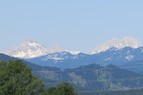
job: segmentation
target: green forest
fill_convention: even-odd
[[[32,74],[32,69],[26,66],[23,61],[19,60],[15,60],[17,61],[0,61],[0,95],[142,95],[143,91],[143,90],[136,90],[118,91],[103,91],[99,92],[95,90],[96,91],[76,91],[76,89],[70,84],[65,82],[52,87],[46,87],[43,82],[38,76]]]

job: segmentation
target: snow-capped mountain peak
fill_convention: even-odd
[[[40,56],[44,55],[48,53],[60,52],[64,50],[64,49],[61,48],[56,46],[49,48],[45,47],[38,43],[34,41],[30,40],[29,40],[27,41],[26,41],[20,45],[14,48],[8,49],[3,52],[4,53],[8,55],[15,56],[13,57],[26,58],[31,58]]]
[[[40,44],[36,42],[31,40],[28,40],[26,41],[21,45],[26,46],[27,46],[36,47],[34,48],[38,47],[42,47],[42,45],[40,45]]]
[[[120,49],[125,47],[129,47],[136,48],[140,47],[140,42],[136,39],[132,37],[125,37],[121,39],[113,39],[106,42],[102,44],[97,46],[94,50],[91,51],[91,54],[95,54],[100,52],[105,51],[111,48],[115,48]]]

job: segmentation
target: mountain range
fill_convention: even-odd
[[[42,56],[48,54],[60,52],[65,52],[63,51],[70,52],[71,54],[75,54],[75,55],[79,53],[82,53],[82,51],[76,50],[73,51],[65,49],[59,46],[58,45],[47,48],[47,47],[42,45],[35,41],[29,40],[28,40],[24,42],[20,45],[16,47],[7,49],[3,51],[0,52],[11,56],[27,59],[28,58],[32,58]],[[112,39],[102,44],[96,46],[96,48],[92,50],[88,50],[90,51],[85,54],[96,54],[107,50],[111,48],[116,48],[120,49],[125,47],[129,47],[136,48],[140,47],[140,42],[134,38],[130,37],[125,37],[121,39]]]
[[[30,63],[25,61],[25,64],[28,64],[26,65],[32,68],[33,75],[34,74],[35,74],[39,76],[44,82],[47,86],[52,86],[61,82],[68,82],[74,85],[76,89],[80,92],[87,91],[87,92],[95,90],[97,91],[104,90],[125,90],[134,89],[138,89],[143,88],[143,75],[131,71],[125,70],[121,68],[111,64],[106,66],[102,66],[98,64],[93,64],[77,67],[79,68],[61,70],[57,68],[46,66],[41,66]],[[0,59],[3,60],[7,61],[8,60],[17,60],[17,58],[12,57],[2,54],[0,54]]]
[[[43,66],[47,66],[56,67],[62,69],[69,69],[76,68],[80,66],[92,64],[98,64],[102,66],[106,66],[110,64],[114,64],[116,66],[139,73],[142,73],[143,75],[143,69],[142,71],[143,65],[143,47],[136,48],[126,47],[125,48],[119,49],[115,48],[111,48],[106,51],[98,53],[99,54],[90,54],[80,53],[75,55],[68,52],[61,52],[49,54],[42,56],[29,59],[25,59],[28,61],[35,64]]]
[[[139,42],[135,39],[130,37],[125,37],[125,38],[118,40],[120,39],[116,39],[108,41],[105,43],[101,45],[100,45],[90,53],[85,53],[78,51],[73,51],[67,50],[57,46],[55,47],[48,48],[36,42],[30,40],[25,42],[17,47],[6,50],[2,52],[2,53],[15,57],[21,58],[25,60],[26,61],[33,63],[37,65],[44,66],[56,67],[62,69],[62,70],[67,69],[72,69],[77,68],[81,66],[93,64],[98,64],[102,66],[106,66],[110,64],[112,64],[121,68],[143,74],[143,69],[142,71],[143,63],[143,56],[142,58],[143,52],[143,47],[141,47]]]

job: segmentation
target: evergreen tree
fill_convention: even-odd
[[[57,86],[57,91],[59,95],[77,95],[77,93],[74,89],[74,88],[71,84],[67,83],[62,83],[58,85]]]
[[[32,75],[31,70],[30,68],[26,67],[26,66],[22,61],[18,60],[16,61],[10,61],[6,62],[0,61],[0,95],[42,95],[44,91],[44,86],[41,80],[40,81],[38,77]]]
[[[77,95],[77,93],[72,85],[68,83],[62,83],[60,84],[55,87],[48,88],[46,91],[46,94],[44,95]]]

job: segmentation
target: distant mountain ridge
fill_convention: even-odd
[[[92,64],[99,64],[103,66],[110,65],[108,64],[113,64],[120,67],[125,68],[129,70],[135,71],[139,73],[143,73],[143,70],[141,70],[143,66],[143,47],[136,48],[126,47],[125,48],[119,49],[115,48],[111,48],[106,51],[98,53],[99,54],[89,54],[81,53],[74,55],[68,52],[61,52],[49,54],[42,56],[34,58],[28,59],[26,60],[33,63],[34,63],[38,65],[44,66],[48,66],[55,67],[63,69],[74,68],[76,68],[80,66]]]
[[[105,67],[101,66],[97,64],[89,64],[91,65],[82,66],[78,68],[72,69],[67,69],[63,71],[59,70],[53,71],[55,70],[45,70],[45,72],[41,71],[38,71],[39,76],[42,78],[47,85],[53,85],[57,83],[59,83],[65,81],[70,83],[74,85],[78,91],[87,91],[98,90],[96,91],[105,90],[115,90],[136,89],[141,88],[143,87],[142,82],[143,84],[143,75],[139,74],[129,71],[125,70],[113,65],[109,65]],[[51,83],[48,82],[50,81]]]
[[[1,52],[3,53],[14,57],[25,58],[32,58],[42,56],[48,54],[60,52],[70,52],[72,54],[76,54],[74,55],[81,53],[81,51],[74,50],[74,51],[67,50],[59,46],[55,46],[48,48],[36,42],[31,40],[28,40],[26,41],[20,45],[16,47],[8,49],[4,51]],[[96,54],[107,50],[111,48],[115,48],[120,49],[125,47],[129,47],[136,48],[140,47],[140,42],[134,38],[132,37],[125,37],[122,39],[115,39],[107,41],[107,42],[97,46],[97,47],[88,53],[86,54]]]

